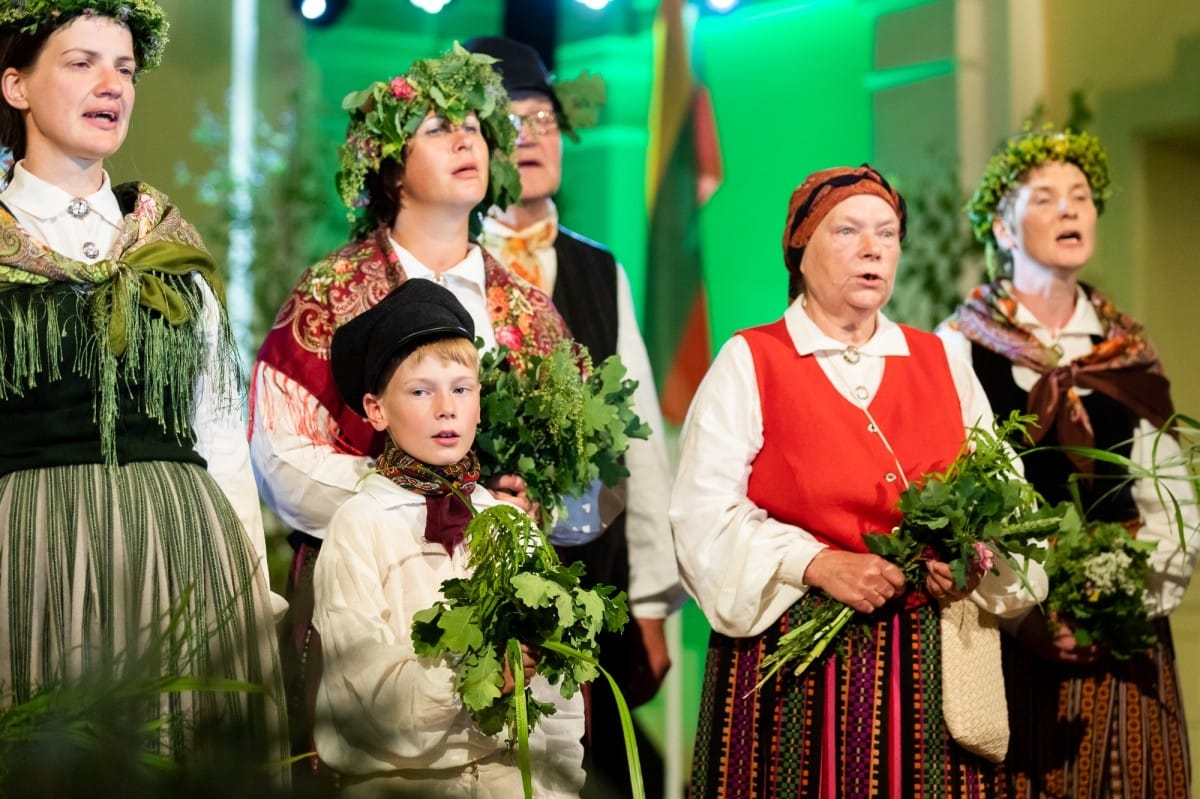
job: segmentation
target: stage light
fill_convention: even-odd
[[[586,7],[593,10],[602,10],[610,4],[611,0],[576,0]]]
[[[411,4],[430,14],[438,14],[451,0],[410,0]]]
[[[719,13],[725,13],[735,8],[738,4],[738,0],[706,0],[710,9]]]
[[[293,10],[297,12],[307,24],[315,26],[327,26],[333,24],[346,10],[349,4],[349,0],[290,0]]]

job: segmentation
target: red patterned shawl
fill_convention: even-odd
[[[365,420],[342,402],[329,367],[329,347],[335,328],[373,306],[407,277],[390,242],[388,228],[382,227],[365,239],[347,244],[307,269],[281,308],[256,358],[302,386],[330,413],[328,428],[322,428],[300,398],[287,396],[300,433],[315,440],[328,442],[340,452],[359,455],[378,455],[383,449],[383,438]],[[544,354],[559,340],[571,334],[547,295],[502,267],[493,257],[483,251],[488,308],[497,338],[519,353]],[[255,413],[255,396],[251,394],[251,414]]]

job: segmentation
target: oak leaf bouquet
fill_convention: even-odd
[[[1033,487],[1023,480],[1015,465],[1015,455],[1005,441],[1022,434],[1035,417],[1014,413],[1007,420],[998,423],[994,432],[978,426],[972,429],[961,452],[944,472],[927,474],[904,489],[897,504],[903,516],[900,525],[890,533],[871,533],[864,536],[868,549],[900,566],[910,589],[924,584],[924,561],[935,559],[947,563],[959,589],[965,587],[973,575],[996,571],[995,558],[1004,559],[1023,580],[1027,560],[1042,561],[1045,538],[1059,528],[1065,510],[1058,506],[1046,507]],[[800,601],[809,605],[803,623],[780,637],[777,649],[762,660],[759,687],[787,666],[799,676],[828,649],[857,611],[819,591],[810,589]]]
[[[481,355],[481,423],[476,434],[476,450],[480,460],[481,479],[512,473],[524,478],[529,499],[541,505],[547,525],[554,514],[565,512],[563,496],[580,497],[597,479],[611,488],[629,474],[621,459],[633,438],[648,439],[651,430],[633,411],[633,395],[638,382],[625,377],[626,368],[617,355],[610,356],[594,369],[585,347],[565,339],[543,355],[514,353],[502,345]]]

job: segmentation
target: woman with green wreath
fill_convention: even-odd
[[[291,603],[282,645],[291,709],[293,751],[311,752],[316,690],[321,678],[321,638],[312,624],[314,567],[333,513],[363,488],[363,476],[380,468],[386,437],[343,400],[334,381],[328,357],[334,331],[384,298],[408,279],[429,279],[449,289],[472,317],[475,332],[489,349],[500,343],[517,353],[543,355],[570,334],[547,295],[504,268],[470,237],[487,207],[508,205],[520,194],[520,178],[511,159],[516,137],[508,100],[489,56],[472,54],[458,45],[439,57],[418,60],[403,74],[347,95],[348,132],[339,152],[338,188],[353,223],[351,241],[305,270],[281,309],[258,354],[252,389],[251,455],[264,499],[293,530],[294,557],[287,591]],[[509,474],[488,487],[529,510],[522,480]],[[347,745],[332,765],[347,774],[363,771],[368,753]],[[298,768],[327,776],[316,761],[306,760]]]
[[[1093,447],[1115,452],[1171,481],[1184,531],[1178,528],[1174,503],[1166,502],[1150,478],[1133,479],[1121,466],[1058,450],[1023,454],[1025,476],[1050,503],[1069,499],[1068,478],[1077,474],[1082,508],[1090,520],[1123,523],[1141,541],[1155,541],[1144,598],[1149,615],[1156,620],[1157,643],[1144,653],[1119,661],[1101,646],[1077,644],[1070,618],[1033,611],[1002,642],[1011,731],[1008,765],[1012,797],[1141,798],[1191,797],[1188,743],[1168,616],[1179,604],[1187,588],[1200,541],[1194,495],[1175,439],[1157,431],[1172,416],[1172,401],[1160,361],[1139,323],[1116,309],[1108,297],[1079,278],[1095,249],[1096,222],[1110,190],[1106,152],[1090,134],[1032,128],[1011,139],[991,160],[968,209],[975,235],[988,246],[993,280],[975,289],[940,331],[946,343],[970,359],[995,411],[1002,416],[1013,410],[1038,414],[1040,424],[1030,429],[1036,444]]]
[[[282,758],[285,723],[260,512],[244,435],[235,353],[215,265],[196,232],[162,193],[141,182],[113,186],[103,165],[127,137],[138,75],[157,66],[167,40],[164,12],[151,0],[32,0],[0,6],[0,142],[15,158],[0,196],[0,589],[0,703],[17,704],[110,668],[124,680],[135,666],[147,665],[147,682],[160,675],[231,679],[255,689],[164,691],[133,714],[152,731],[145,744],[161,754],[188,759],[208,742],[262,763]]]

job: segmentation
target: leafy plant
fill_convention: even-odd
[[[286,763],[264,763],[263,731],[222,723],[213,700],[216,694],[262,694],[263,687],[246,681],[205,674],[194,661],[196,640],[216,640],[230,617],[225,616],[208,626],[194,624],[186,591],[160,625],[146,631],[144,648],[104,658],[95,655],[83,674],[29,685],[5,685],[0,692],[0,796],[94,797],[111,795],[205,797],[219,790],[225,798],[282,796],[284,787],[278,776],[286,771]],[[200,706],[214,706],[210,717],[203,712],[192,715]],[[180,701],[180,694],[192,695],[191,704]]]
[[[911,190],[904,192],[908,205],[908,233],[902,247],[901,261],[893,293],[888,304],[888,314],[897,320],[921,329],[932,329],[951,313],[983,271],[982,258],[983,248],[972,236],[962,211],[967,198],[960,186],[958,169],[953,159],[935,152],[930,155],[931,162],[951,165],[926,177]]]
[[[1139,541],[1120,523],[1087,520],[1078,485],[1081,479],[1101,480],[1103,476],[1074,473],[1067,479],[1072,501],[1061,532],[1052,540],[1045,564],[1051,587],[1046,606],[1052,614],[1069,619],[1078,645],[1104,644],[1117,660],[1138,654],[1154,643],[1155,634],[1147,612],[1145,589],[1150,572],[1150,557],[1156,548],[1156,541]],[[1149,439],[1149,466],[1113,451],[1086,447],[1041,447],[1030,451],[1053,450],[1078,454],[1119,467],[1123,475],[1113,479],[1108,493],[1117,492],[1133,481],[1150,480],[1158,502],[1168,513],[1181,550],[1188,552],[1190,540],[1199,533],[1186,510],[1194,512],[1200,487],[1195,471],[1200,444],[1195,439],[1200,422],[1184,414],[1175,414]],[[1167,436],[1176,438],[1180,446],[1168,457],[1163,443]]]
[[[611,487],[629,474],[621,460],[631,438],[647,439],[651,430],[633,411],[632,404],[637,382],[625,378],[625,366],[615,354],[593,370],[588,356],[574,342],[562,341],[545,355],[516,356],[503,345],[481,357],[481,423],[475,440],[483,478],[514,473],[525,480],[529,497],[546,509],[563,509],[562,496],[579,497],[597,479]]]
[[[210,161],[209,167],[196,169],[181,161],[176,164],[176,183],[194,188],[201,203],[216,210],[212,221],[198,216],[198,230],[218,261],[228,271],[230,260],[231,231],[241,224],[253,229],[253,248],[249,255],[248,273],[253,277],[253,314],[249,328],[255,342],[262,339],[302,269],[335,244],[319,241],[314,232],[327,215],[326,192],[322,187],[327,178],[317,173],[322,143],[310,127],[296,122],[312,116],[316,101],[306,89],[297,89],[284,99],[285,107],[272,122],[260,111],[255,118],[248,194],[247,212],[240,211],[236,200],[242,188],[232,170],[228,114],[216,112],[203,103],[197,107],[198,122],[191,135]]]
[[[959,589],[965,587],[972,575],[995,570],[994,557],[1005,559],[1019,576],[1025,573],[1019,556],[1039,562],[1044,556],[1044,539],[1058,529],[1066,510],[1060,506],[1044,507],[1033,487],[1022,479],[1013,462],[1015,456],[1005,442],[1011,436],[1020,436],[1034,417],[1014,412],[992,432],[979,427],[973,428],[962,451],[944,472],[930,474],[903,490],[898,504],[903,516],[900,526],[891,533],[871,533],[864,536],[868,549],[900,566],[910,587],[919,587],[924,581],[924,561],[935,559],[947,563]],[[760,686],[784,667],[793,664],[798,675],[822,655],[856,613],[852,608],[831,598],[825,601],[806,597],[813,612],[804,623],[782,636],[776,649],[759,666],[764,673]]]
[[[476,513],[465,530],[471,577],[446,580],[442,585],[443,600],[414,615],[413,640],[417,655],[450,659],[455,673],[455,686],[473,720],[484,734],[493,735],[507,729],[519,742],[527,797],[530,793],[527,735],[542,717],[555,713],[554,704],[536,702],[528,685],[524,685],[520,643],[540,652],[536,671],[552,684],[559,684],[562,697],[573,697],[582,684],[599,677],[597,636],[601,631],[618,632],[629,621],[624,593],[608,585],[581,588],[582,564],[563,565],[535,521],[515,507],[501,504]],[[518,685],[509,695],[502,692],[505,656]],[[627,729],[626,740],[631,741],[632,729]]]
[[[1070,508],[1059,532],[1052,542],[1044,565],[1051,585],[1045,606],[1052,616],[1069,618],[1076,642],[1082,647],[1102,643],[1116,659],[1126,659],[1149,648],[1157,640],[1154,627],[1149,618],[1144,597],[1150,554],[1156,547],[1156,541],[1136,541],[1123,525],[1112,522],[1086,522],[1074,508]]]

